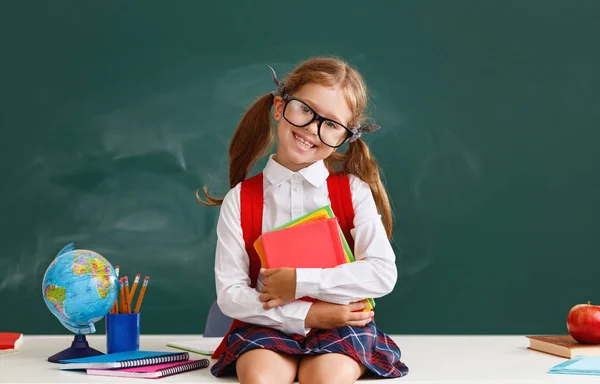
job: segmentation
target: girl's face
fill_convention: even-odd
[[[297,127],[289,123],[283,116],[285,101],[282,97],[276,97],[274,101],[274,118],[278,121],[277,128],[277,136],[278,142],[274,158],[278,163],[295,172],[329,156],[335,149],[324,144],[320,139],[318,133],[318,124],[316,120],[304,127]],[[338,122],[347,126],[352,116],[351,111],[340,88],[328,88],[311,82],[299,88],[292,96],[302,101],[320,115],[324,117]],[[321,130],[326,130],[324,122]]]

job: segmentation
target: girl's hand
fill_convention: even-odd
[[[259,297],[259,301],[266,303],[262,306],[266,309],[269,309],[289,303],[295,299],[296,287],[296,270],[293,268],[281,268],[267,269],[261,268],[260,273],[264,275],[262,294]]]
[[[368,306],[365,302],[354,302],[347,305],[343,305],[317,301],[311,305],[305,320],[305,326],[309,328],[326,329],[335,329],[346,325],[362,327],[369,323],[373,315],[373,311],[366,312],[362,311]]]

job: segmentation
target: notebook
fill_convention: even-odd
[[[165,346],[185,351],[208,356],[212,355],[218,346],[222,339],[222,337],[203,337],[192,340],[177,342],[168,342]]]
[[[98,376],[129,377],[130,378],[147,378],[156,379],[208,367],[209,363],[209,359],[201,359],[199,360],[190,360],[167,363],[132,368],[114,369],[87,369],[87,375]]]
[[[101,369],[126,368],[136,367],[188,360],[190,355],[186,352],[170,352],[148,351],[129,351],[82,358],[64,360],[60,360],[60,370],[67,370],[90,369],[96,368]]]
[[[530,343],[529,349],[551,354],[571,359],[577,355],[593,355],[600,356],[600,345],[596,344],[580,344],[569,335],[538,335],[534,336],[527,336]]]
[[[23,342],[23,333],[7,332],[0,332],[0,354],[7,354],[17,352],[21,346]]]
[[[574,358],[561,363],[549,369],[549,373],[558,374],[589,375],[594,376],[600,376],[600,356],[575,356]]]

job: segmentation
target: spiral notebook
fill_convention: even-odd
[[[147,378],[156,379],[208,367],[209,363],[209,359],[202,359],[198,360],[191,360],[167,363],[133,368],[115,369],[87,369],[87,375],[100,376],[126,377],[135,378]]]
[[[128,352],[122,352],[75,359],[61,360],[60,370],[99,369],[130,368],[189,360],[189,353],[185,352],[170,352],[148,351],[132,351]]]

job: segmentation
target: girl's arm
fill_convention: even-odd
[[[312,303],[297,300],[276,308],[265,310],[262,302],[258,299],[260,292],[250,287],[249,266],[249,258],[246,252],[240,222],[240,204],[239,200],[240,183],[226,194],[222,205],[217,225],[217,240],[215,264],[215,279],[217,295],[217,302],[221,310],[225,315],[245,322],[269,327],[290,334],[306,335],[310,329],[305,327],[305,319]]]
[[[387,236],[372,194],[369,185],[353,175],[349,175],[355,214],[354,221],[355,228],[351,232],[355,241],[354,254],[356,261],[329,269],[307,268],[296,268],[296,291],[295,298],[306,296],[333,303],[344,304],[367,298],[378,298],[390,293],[393,289],[397,280],[397,271],[395,263],[395,255]]]

